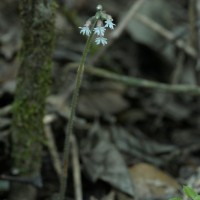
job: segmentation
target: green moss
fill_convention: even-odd
[[[23,44],[20,56],[21,62],[21,66],[19,70],[15,97],[15,101],[13,105],[12,142],[12,149],[13,167],[18,169],[22,175],[29,175],[37,173],[40,170],[42,153],[42,144],[44,140],[43,127],[43,121],[46,98],[49,92],[52,60],[52,55],[54,43],[54,15],[55,7],[54,3],[49,4],[44,0],[35,0],[34,4],[29,0],[21,0],[20,5],[21,19],[23,31]]]

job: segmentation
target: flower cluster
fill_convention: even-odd
[[[94,34],[96,34],[97,38],[96,36],[95,43],[98,45],[102,44],[103,46],[107,44],[107,38],[104,37],[104,35],[107,27],[113,30],[115,25],[111,16],[107,14],[102,10],[102,6],[100,5],[97,6],[97,11],[96,15],[92,17],[88,20],[87,21],[83,27],[78,27],[81,29],[80,32],[80,33],[84,35],[89,36],[93,33]]]

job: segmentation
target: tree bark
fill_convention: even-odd
[[[49,91],[51,71],[53,46],[54,46],[54,33],[55,5],[52,0],[20,0],[19,2],[21,21],[23,33],[21,55],[20,53],[21,65],[18,74],[16,91],[14,104],[13,105],[12,139],[12,162],[13,171],[18,172],[17,176],[31,180],[39,176],[40,172],[42,155],[42,146],[44,140],[43,127],[43,121],[45,106],[45,101]],[[30,184],[23,184],[19,183],[12,183],[10,195],[10,200],[32,200],[36,198],[37,189]]]

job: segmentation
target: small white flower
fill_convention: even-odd
[[[84,26],[82,27],[78,27],[81,29],[80,33],[84,35],[89,36],[91,32],[88,26]]]
[[[94,28],[94,33],[98,35],[99,36],[104,36],[104,35],[106,28],[102,26],[96,26],[98,27]]]
[[[102,44],[103,46],[107,44],[107,38],[102,37],[98,37],[98,39],[97,37],[95,41],[97,45]]]
[[[106,22],[105,27],[109,27],[110,29],[114,29],[115,24],[112,22],[114,20],[112,18],[108,18],[105,22],[105,24]]]

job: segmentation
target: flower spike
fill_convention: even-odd
[[[111,16],[106,13],[101,5],[98,5],[97,7],[97,11],[95,15],[96,16],[91,17],[86,23],[83,27],[78,27],[82,30],[80,30],[80,34],[92,37],[94,33],[95,35],[96,33],[97,37],[95,40],[95,43],[98,45],[102,44],[103,46],[107,44],[107,38],[103,37],[105,33],[107,27],[113,30],[115,25]],[[93,24],[92,27],[94,28],[91,28],[91,24]]]

